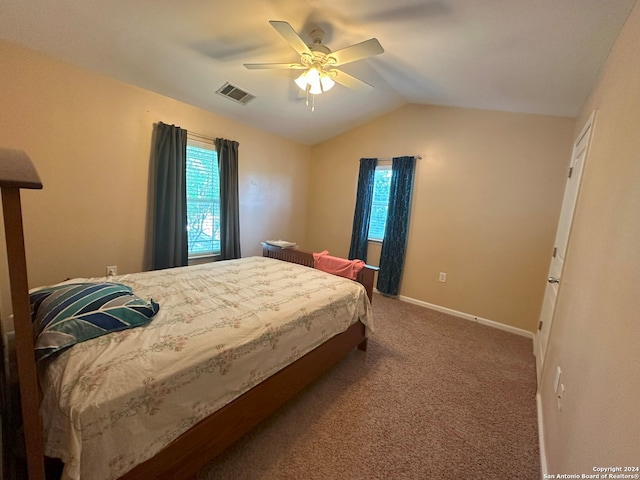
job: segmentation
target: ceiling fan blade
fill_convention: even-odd
[[[256,64],[244,64],[245,68],[250,69],[304,69],[309,68],[301,64],[295,63],[260,63]]]
[[[331,53],[328,57],[333,58],[336,62],[332,65],[341,65],[379,54],[385,51],[377,39],[373,38],[362,42]]]
[[[330,70],[331,74],[331,78],[336,82],[341,84],[353,90],[363,93],[367,93],[373,90],[373,86],[359,79],[340,70],[334,69]]]
[[[290,25],[290,24],[284,21],[273,21],[268,21],[280,34],[294,49],[299,55],[308,54],[312,54],[309,48]]]

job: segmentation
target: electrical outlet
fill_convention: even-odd
[[[113,276],[117,275],[117,266],[107,266],[106,269],[106,275],[109,276]]]
[[[445,283],[446,281],[447,274],[444,272],[440,272],[439,275],[439,282]]]

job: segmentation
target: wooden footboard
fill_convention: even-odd
[[[314,266],[314,259],[312,253],[299,250],[295,248],[282,248],[262,242],[263,253],[263,257],[267,257],[307,266],[313,268]],[[378,267],[367,265],[358,274],[356,280],[365,287],[370,303],[372,300],[374,279],[375,273],[378,269]]]

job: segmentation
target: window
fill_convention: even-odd
[[[387,217],[390,187],[392,172],[391,165],[376,166],[371,214],[369,224],[369,229],[368,240],[379,241],[383,241]]]
[[[214,145],[188,139],[186,159],[187,213],[188,248],[189,258],[212,256],[220,253],[220,192],[218,162],[217,153]]]

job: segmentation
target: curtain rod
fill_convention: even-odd
[[[188,136],[198,137],[199,138],[212,141],[215,141],[215,139],[211,136],[201,134],[189,131],[190,130],[187,130]]]
[[[392,161],[394,157],[380,157],[376,159],[378,160],[383,161]],[[413,157],[417,160],[422,159],[422,156],[420,155],[413,155]]]

